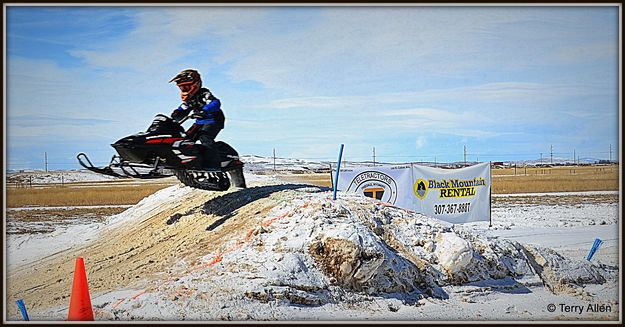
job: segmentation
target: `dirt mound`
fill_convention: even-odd
[[[264,204],[261,199],[273,193],[304,186],[291,184],[255,187],[239,191],[233,190],[237,195],[202,191],[179,186],[173,186],[158,192],[117,216],[113,216],[104,228],[100,228],[97,240],[79,247],[74,247],[51,256],[45,257],[11,271],[7,278],[9,298],[23,298],[36,310],[46,307],[68,305],[73,271],[73,262],[77,256],[84,256],[89,278],[90,290],[93,294],[124,288],[153,279],[158,279],[160,274],[172,272],[181,262],[190,262],[216,250],[224,243],[235,237],[240,230],[253,227],[274,204]],[[210,231],[234,215],[240,217],[216,231]],[[179,217],[176,223],[168,225],[168,220],[175,216]]]
[[[337,201],[330,200],[328,189],[295,184],[264,185],[221,193],[207,192],[174,186],[160,191],[111,220],[95,242],[67,250],[20,268],[8,276],[8,298],[24,298],[34,313],[48,319],[62,319],[68,303],[74,258],[84,256],[97,319],[279,319],[275,312],[254,313],[256,304],[320,306],[327,303],[356,302],[364,296],[379,296],[413,304],[425,297],[448,298],[443,286],[506,278],[521,280],[510,287],[523,287],[523,282],[544,283],[552,292],[585,295],[580,287],[586,284],[601,284],[616,273],[616,268],[569,260],[550,250],[501,239],[490,239],[460,227],[354,195],[342,194]]]

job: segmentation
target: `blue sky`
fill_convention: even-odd
[[[467,146],[468,160],[495,161],[546,158],[553,144],[554,156],[572,158],[574,150],[581,157],[608,159],[611,144],[613,159],[618,157],[619,142],[618,63],[618,7],[269,7],[53,7],[6,6],[7,107],[7,168],[43,168],[43,153],[48,152],[49,169],[77,169],[75,154],[85,151],[99,164],[107,163],[114,151],[110,144],[122,137],[146,129],[156,113],[170,113],[179,103],[178,89],[167,81],[183,68],[195,68],[201,72],[205,84],[221,100],[227,126],[218,136],[243,154],[270,156],[274,147],[278,156],[335,161],[340,143],[345,144],[345,160],[370,160],[373,146],[379,161],[463,161],[463,146]]]

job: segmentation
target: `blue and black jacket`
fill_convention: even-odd
[[[187,116],[193,110],[193,118],[197,118],[195,124],[202,125],[212,125],[221,129],[224,128],[225,117],[223,112],[221,109],[221,105],[220,100],[213,95],[207,88],[200,88],[194,96],[185,103],[181,104],[171,115],[174,120],[179,120]]]

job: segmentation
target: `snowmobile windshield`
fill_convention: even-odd
[[[164,115],[157,115],[148,129],[146,133],[155,134],[179,134],[185,132],[181,125],[176,122],[170,118]]]

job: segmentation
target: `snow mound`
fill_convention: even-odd
[[[328,192],[313,187],[282,191],[272,195],[269,200],[277,204],[255,228],[224,244],[221,251],[203,257],[196,270],[170,284],[155,286],[154,294],[171,294],[182,288],[201,294],[215,293],[214,285],[219,285],[220,295],[203,295],[221,303],[248,301],[255,303],[279,302],[283,305],[319,306],[329,303],[354,300],[360,296],[378,296],[398,299],[410,305],[425,297],[449,298],[444,287],[451,285],[462,285],[474,282],[512,278],[520,284],[545,285],[552,293],[584,296],[583,287],[588,284],[601,284],[617,275],[617,267],[596,266],[586,261],[573,261],[559,255],[555,251],[504,239],[490,238],[438,220],[355,195],[341,194],[337,201],[330,200]],[[184,301],[184,306],[194,307],[193,312],[206,312],[206,302]],[[217,319],[221,309],[210,313],[201,313],[193,319]],[[143,301],[157,306],[160,300],[154,296],[146,296]],[[247,312],[244,319],[263,319],[264,315],[256,317]],[[209,267],[220,272],[217,276],[206,272]],[[141,312],[125,307],[125,314]]]
[[[456,273],[466,268],[472,260],[473,255],[473,251],[469,243],[465,240],[453,233],[439,233],[435,241],[437,245],[434,253],[435,253],[438,262],[441,267],[451,274]]]
[[[504,281],[507,288],[544,287],[552,293],[586,297],[584,287],[589,284],[602,284],[617,277],[619,268],[568,259],[550,249],[489,236],[482,232],[442,221],[353,194],[339,193],[338,200],[332,200],[328,189],[298,184],[275,184],[271,184],[216,193],[175,186],[162,190],[107,222],[107,238],[92,247],[84,248],[85,257],[98,263],[89,272],[90,280],[94,281],[92,302],[96,310],[96,319],[147,320],[157,319],[226,320],[277,320],[297,317],[291,309],[303,306],[313,308],[327,305],[353,305],[376,298],[391,299],[409,305],[419,305],[422,298],[449,299],[454,286]],[[42,313],[42,317],[54,317],[65,309],[57,307]],[[20,291],[29,294],[32,303],[42,289]],[[51,280],[66,278],[69,274],[62,271],[64,276],[42,276]],[[47,299],[42,299],[39,305],[43,308]],[[53,264],[62,266],[60,257]]]
[[[416,293],[445,298],[442,286],[509,277],[539,277],[552,292],[575,292],[580,285],[604,283],[608,271],[584,261],[575,262],[558,255],[555,251],[500,239],[489,239],[484,236],[466,231],[457,232],[453,225],[424,216],[382,204],[366,198],[342,194],[338,201],[327,200],[327,194],[300,196],[295,205],[286,205],[274,213],[290,212],[288,216],[277,224],[264,228],[253,242],[262,246],[248,247],[222,261],[222,265],[252,266],[269,280],[278,280],[273,286],[283,285],[287,280],[296,289],[329,289],[332,285],[373,295],[381,295],[385,293]],[[275,253],[282,254],[277,258],[291,257],[288,267],[276,259]],[[279,267],[272,270],[265,267]]]

